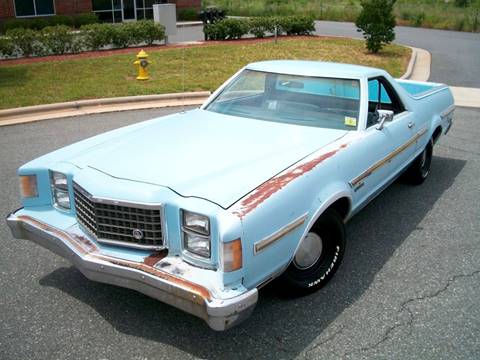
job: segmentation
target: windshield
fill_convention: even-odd
[[[271,73],[248,70],[244,70],[241,74],[234,79],[205,109],[214,112],[230,115],[283,123],[289,123],[299,125],[333,129],[356,130],[358,125],[360,101],[360,85],[359,80],[313,77]]]

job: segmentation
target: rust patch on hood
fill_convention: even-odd
[[[240,202],[239,208],[232,213],[236,214],[241,219],[256,208],[275,193],[297,178],[311,171],[318,165],[335,154],[342,149],[347,147],[348,144],[342,144],[338,149],[332,150],[324,153],[306,162],[299,164],[272,178],[261,185]]]

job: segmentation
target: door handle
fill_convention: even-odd
[[[408,123],[408,128],[410,128],[410,129],[414,127],[415,125],[415,123],[411,122]]]

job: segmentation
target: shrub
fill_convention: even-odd
[[[97,50],[103,47],[111,44],[113,36],[115,30],[113,29],[114,25],[110,24],[89,24],[81,27],[83,38],[85,45],[88,49]]]
[[[469,6],[470,2],[470,0],[455,0],[455,6],[460,7],[465,7]]]
[[[42,36],[41,40],[45,48],[50,52],[54,54],[63,54],[68,52],[73,51],[74,35],[69,27],[64,25],[53,26],[44,28],[41,32]]]
[[[277,33],[280,35],[284,33],[288,35],[308,35],[315,30],[313,18],[308,16],[288,16],[284,17],[260,17],[248,19],[226,19],[210,24],[204,25],[204,31],[207,39],[218,40],[237,39],[248,33],[260,38],[264,37],[268,33],[273,33],[277,25]]]
[[[357,31],[362,32],[363,36],[366,40],[366,46],[369,51],[376,54],[384,45],[389,43],[394,40],[395,36],[394,29],[396,23],[395,18],[392,12],[395,0],[361,0],[362,9],[355,23],[357,27]]]
[[[133,43],[133,33],[134,23],[124,23],[116,25],[109,25],[111,28],[111,41],[114,47],[125,48],[129,46]]]
[[[73,24],[74,28],[79,28],[84,25],[94,24],[99,22],[98,16],[96,14],[92,13],[87,13],[83,14],[80,14],[72,16]]]
[[[244,19],[225,19],[216,22],[212,24],[208,24],[204,26],[204,31],[207,38],[211,40],[225,40],[238,39],[245,35],[249,32],[248,20]]]
[[[52,20],[48,20],[47,18],[31,18],[33,19],[28,19],[28,28],[34,30],[40,30],[52,24]]]
[[[180,9],[177,9],[177,20],[180,21],[194,21],[199,19],[199,14],[195,8],[184,8]]]
[[[265,37],[266,33],[273,33],[275,29],[276,21],[275,23],[275,18],[271,17],[256,17],[250,19],[248,24],[249,28],[249,32],[257,38],[261,38]]]
[[[278,18],[278,22],[280,27],[282,31],[288,35],[308,35],[315,31],[314,18],[309,16],[288,16],[286,17],[282,17]]]
[[[73,27],[73,16],[57,15],[56,16],[52,16],[48,18],[46,18],[47,22],[50,26],[65,25],[63,26]]]
[[[0,56],[7,57],[8,57],[12,56],[15,52],[15,47],[11,39],[9,38],[4,37],[0,37]]]
[[[43,48],[39,40],[39,33],[31,29],[16,28],[8,30],[6,35],[10,38],[12,42],[21,52],[24,56],[28,57],[34,54],[38,54],[42,52]]]
[[[129,26],[130,30],[132,33],[132,43],[135,44],[145,43],[150,45],[156,41],[160,41],[165,39],[165,31],[163,26],[154,22],[150,20],[142,20],[136,22],[130,23],[125,25]]]
[[[23,28],[28,29],[41,30],[48,26],[52,26],[63,25],[71,27],[79,28],[83,25],[93,24],[99,22],[97,15],[93,13],[86,13],[71,16],[59,15],[42,18],[16,19],[10,19],[6,20],[3,26],[4,30],[5,31],[16,28]]]
[[[19,28],[29,28],[28,21],[27,19],[6,19],[3,26],[5,32],[7,32],[9,30]]]
[[[201,12],[200,10],[199,17],[201,21],[205,24],[213,24],[226,18],[226,11],[222,9],[213,6],[205,8]]]

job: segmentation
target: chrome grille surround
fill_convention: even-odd
[[[161,204],[134,203],[124,201],[94,197],[84,189],[74,182],[73,185],[76,216],[79,225],[91,235],[96,238],[99,243],[144,249],[164,249],[166,245],[164,233],[163,212],[163,208]],[[138,233],[138,229],[144,236],[140,239],[134,237],[134,232]]]

